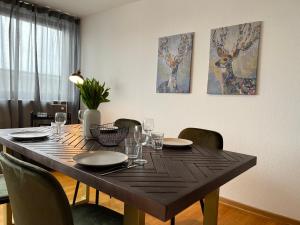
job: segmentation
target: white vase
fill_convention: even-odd
[[[93,137],[91,133],[90,134],[90,129],[92,125],[96,125],[94,124],[100,125],[101,121],[101,116],[100,111],[96,110],[92,110],[89,109],[85,110],[83,117],[84,119],[84,137],[88,139],[94,138]]]

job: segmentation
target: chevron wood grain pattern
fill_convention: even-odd
[[[61,172],[92,187],[102,191],[124,202],[132,205],[164,221],[168,220],[180,212],[212,191],[218,188],[230,180],[244,172],[256,164],[256,157],[227,151],[221,151],[193,146],[187,149],[179,149],[165,148],[161,151],[157,151],[150,148],[143,148],[144,157],[149,161],[146,165],[125,170],[105,176],[99,175],[103,172],[103,168],[92,168],[82,167],[76,164],[72,159],[74,155],[87,151],[106,150],[118,151],[123,152],[125,147],[121,146],[112,148],[106,148],[102,146],[95,140],[85,140],[82,135],[80,125],[70,125],[65,127],[64,133],[60,135],[51,135],[50,138],[39,142],[18,142],[11,139],[7,134],[17,129],[4,130],[0,130],[0,143],[17,152],[48,167]],[[23,128],[22,130],[50,130],[44,126],[43,128]]]

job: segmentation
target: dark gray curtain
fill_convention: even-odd
[[[29,126],[30,122],[30,111],[47,111],[48,102],[55,101],[68,101],[68,112],[71,114],[73,122],[77,122],[77,111],[79,107],[79,92],[68,79],[69,75],[80,68],[80,23],[79,19],[59,12],[53,11],[47,8],[18,1],[0,0],[0,128]]]

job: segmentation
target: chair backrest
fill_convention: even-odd
[[[114,123],[114,125],[120,128],[128,128],[128,133],[127,137],[132,136],[134,132],[134,127],[138,125],[142,125],[141,124],[139,121],[131,119],[122,118],[117,120]]]
[[[68,200],[61,186],[55,178],[50,173],[43,169],[25,162],[19,160],[5,153],[1,153],[0,160],[6,182],[11,205],[15,222],[15,224],[22,225],[73,225],[73,220],[71,211]]]
[[[182,130],[179,135],[178,137],[181,138],[190,140],[194,142],[194,144],[196,144],[200,146],[215,149],[223,149],[223,140],[222,135],[217,132],[203,129],[197,128],[187,128],[183,130]]]
[[[129,128],[133,127],[137,125],[141,125],[141,123],[140,122],[136,120],[130,119],[120,118],[122,119],[117,119],[114,123],[114,125],[120,128]]]

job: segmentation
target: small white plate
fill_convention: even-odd
[[[174,138],[164,138],[164,146],[173,147],[183,147],[190,146],[194,143],[191,141],[186,139]]]
[[[110,127],[100,127],[99,130],[104,133],[116,132],[119,128],[116,126],[112,126]]]
[[[73,160],[77,163],[81,165],[88,166],[94,166],[101,167],[114,165],[122,163],[128,160],[128,156],[120,152],[106,151],[98,150],[100,151],[91,151],[78,154],[73,157]]]
[[[109,127],[100,127],[100,130],[106,131],[109,130],[116,130],[119,128],[116,126],[113,126]]]
[[[20,131],[18,132],[13,132],[9,134],[8,135],[13,138],[20,140],[36,139],[48,137],[50,135],[49,132],[39,131]]]

